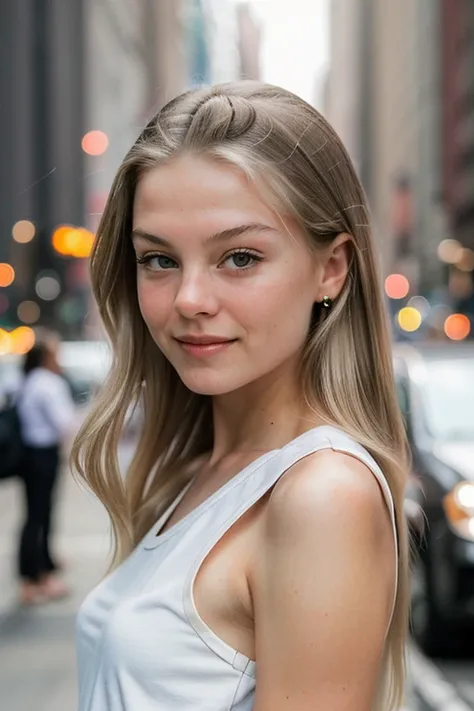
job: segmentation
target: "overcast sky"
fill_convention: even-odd
[[[329,0],[253,0],[253,4],[263,25],[264,32],[262,58],[263,79],[268,82],[278,84],[298,94],[311,103],[318,102],[318,96],[321,89],[321,80],[327,70],[329,49]]]

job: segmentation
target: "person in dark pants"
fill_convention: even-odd
[[[25,451],[22,473],[26,496],[26,519],[21,533],[19,551],[19,574],[22,581],[20,595],[23,604],[32,604],[65,596],[69,592],[59,576],[59,567],[50,550],[50,537],[56,486],[58,477],[62,442],[70,431],[74,416],[74,406],[69,387],[61,375],[57,359],[57,341],[51,337],[35,344],[25,357],[23,369],[25,378],[18,395],[18,409]]]

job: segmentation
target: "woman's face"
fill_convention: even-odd
[[[235,391],[272,373],[278,377],[296,370],[298,357],[307,334],[314,302],[321,299],[321,266],[309,250],[302,233],[291,220],[283,222],[262,200],[257,190],[238,169],[207,159],[192,157],[182,157],[144,174],[137,187],[133,219],[133,240],[137,261],[138,298],[142,315],[154,340],[189,389],[200,394],[218,395]]]

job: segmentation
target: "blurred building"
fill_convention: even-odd
[[[445,226],[440,198],[441,173],[440,150],[440,76],[439,9],[437,1],[399,0],[395,4],[389,0],[333,0],[331,28],[331,63],[327,92],[326,114],[340,134],[351,153],[367,192],[373,216],[376,236],[380,242],[384,273],[401,271],[417,289],[424,289],[439,282],[441,269],[436,249],[444,234]]]
[[[325,112],[349,149],[368,195],[385,275],[400,273],[408,278],[411,294],[432,295],[469,315],[474,329],[473,278],[474,212],[474,4],[467,0],[331,0],[331,63],[326,92]],[[459,260],[440,258],[439,244],[449,238],[457,240]]]
[[[51,247],[51,232],[60,221],[81,225],[84,217],[84,169],[81,142],[84,127],[83,56],[82,32],[84,7],[82,2],[65,2],[61,0],[17,0],[0,4],[0,60],[3,70],[0,74],[2,109],[0,113],[0,135],[2,159],[0,163],[0,261],[12,264],[15,270],[15,278],[11,286],[0,288],[0,320],[2,325],[11,328],[26,322],[32,324],[39,318],[46,325],[56,325],[61,296],[65,288],[64,262]],[[27,302],[20,310],[23,318],[18,317],[18,305]]]
[[[450,225],[453,235],[469,248],[474,249],[474,4],[469,0],[442,0],[441,9],[443,66],[442,71],[442,109],[443,171],[443,195],[450,219]]]

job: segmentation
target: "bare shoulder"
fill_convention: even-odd
[[[282,476],[275,486],[269,500],[267,510],[267,532],[270,537],[279,536],[297,535],[302,531],[330,533],[333,527],[354,530],[354,526],[378,533],[387,529],[390,518],[381,488],[373,472],[363,461],[349,454],[327,449],[308,456],[301,460]]]
[[[323,450],[300,461],[288,470],[277,483],[266,503],[259,564],[250,579],[256,621],[256,656],[260,665],[254,710],[293,708],[298,709],[367,709],[372,706],[395,589],[394,538],[389,513],[376,477],[366,464],[353,456],[330,450]]]

